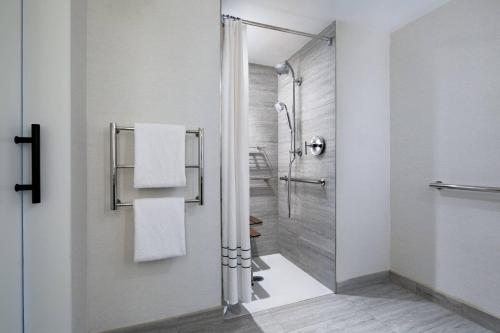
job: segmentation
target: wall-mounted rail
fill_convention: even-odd
[[[250,175],[251,173],[250,180],[253,181],[263,181],[267,182],[273,179],[273,168],[270,160],[265,150],[265,147],[259,146],[249,146],[249,153]]]
[[[303,183],[314,184],[324,186],[326,185],[326,181],[324,178],[318,179],[314,179],[296,178],[292,177],[291,180],[293,182],[299,182]],[[281,175],[280,180],[287,181],[288,181],[288,176],[282,176]]]
[[[325,41],[331,46],[333,44],[333,40],[334,36],[329,36],[318,34],[313,34],[295,30],[290,29],[271,25],[253,21],[243,19],[229,15],[223,14],[221,18],[229,18],[239,20],[244,24],[266,29],[278,31],[297,35]]]
[[[268,181],[272,179],[274,177],[268,176],[257,176],[253,177],[250,177],[250,180],[257,181],[259,180],[264,181]]]
[[[479,186],[471,185],[448,184],[440,181],[436,181],[436,182],[431,183],[428,185],[432,188],[439,189],[437,190],[446,189],[456,190],[469,191],[481,192],[494,193],[500,193],[500,187]]]
[[[134,127],[126,127],[118,126],[113,121],[110,125],[110,180],[111,184],[110,199],[111,210],[116,210],[120,207],[134,206],[132,202],[121,202],[118,196],[118,169],[123,169],[134,168],[134,165],[130,164],[118,164],[117,134],[121,131],[134,131]],[[186,165],[186,168],[198,169],[198,195],[194,198],[185,200],[186,203],[198,203],[199,205],[203,205],[203,193],[204,171],[204,132],[202,128],[192,130],[186,130],[186,134],[194,134],[198,140],[198,158],[197,165]]]

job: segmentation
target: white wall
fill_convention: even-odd
[[[88,278],[87,295],[88,329],[92,332],[157,320],[219,306],[221,301],[220,236],[220,125],[219,109],[220,65],[220,9],[218,0],[150,0],[146,1],[126,0],[91,0],[88,4],[87,118],[88,228]],[[188,128],[205,127],[205,206],[186,205],[187,256],[162,261],[137,264],[133,262],[133,212],[130,207],[111,212],[109,205],[109,148],[108,125],[111,120],[126,126],[141,121],[183,124]],[[132,172],[121,170],[120,198],[127,201],[139,196],[167,195],[192,196],[192,192],[181,189],[172,189],[162,192],[145,190],[139,191],[132,190]],[[133,158],[131,134],[123,133],[120,137],[122,163],[130,162]],[[196,182],[195,171],[187,173],[188,183]],[[188,146],[195,144],[195,140],[190,140]]]
[[[336,37],[337,49],[337,192],[337,281],[341,282],[355,277],[389,270],[390,254],[390,240],[389,149],[389,121],[390,117],[389,78],[389,55],[390,37],[388,32],[379,31],[363,25],[338,20]]]
[[[496,0],[455,0],[436,11],[392,34],[391,61],[391,152],[392,253],[391,267],[393,271],[462,300],[493,315],[500,316],[500,203],[498,195],[433,190],[427,186],[429,182],[437,180],[461,184],[500,185],[500,56],[500,2]]]

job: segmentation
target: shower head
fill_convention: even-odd
[[[287,111],[287,107],[286,104],[285,104],[281,102],[277,102],[274,106],[276,111],[279,113],[279,112],[283,111]]]
[[[285,62],[278,64],[275,67],[275,69],[278,75],[287,74],[289,73],[289,65],[288,61],[285,61]]]
[[[291,72],[293,81],[299,86],[302,84],[302,78],[300,77],[296,79],[295,76],[294,70],[290,63],[287,60],[282,63],[275,65],[275,67],[274,67],[278,75],[280,75],[287,74]]]
[[[279,113],[280,113],[283,111],[285,111],[290,132],[292,132],[292,127],[290,117],[286,104],[285,104],[282,102],[277,102],[274,106],[276,111]]]

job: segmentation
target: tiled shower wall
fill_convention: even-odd
[[[250,147],[258,146],[263,148],[259,151],[251,147],[250,164],[250,178],[273,177],[269,180],[250,180],[250,214],[262,220],[263,224],[254,227],[260,232],[261,236],[252,240],[252,255],[266,255],[278,252],[277,234],[278,224],[277,174],[278,154],[278,118],[273,106],[277,102],[278,87],[277,76],[273,67],[249,64],[249,105]],[[264,159],[264,152],[268,157],[268,164]]]
[[[297,146],[304,148],[304,140],[308,141],[314,136],[322,136],[326,141],[326,151],[318,157],[310,154],[298,157],[292,171],[292,177],[309,178],[313,179],[326,178],[327,182],[326,186],[292,182],[292,218],[288,219],[286,182],[280,181],[278,185],[279,197],[279,218],[278,247],[281,254],[331,289],[335,291],[335,45],[329,46],[325,41],[311,41],[288,59],[295,71],[297,77],[302,77],[303,81],[302,85],[296,88],[296,110]],[[279,145],[279,175],[286,175],[288,170],[290,138],[286,120],[278,119]],[[292,96],[291,75],[281,75],[278,80],[278,99],[288,105],[290,111],[292,107]],[[332,24],[323,31],[324,34],[333,34],[336,26]]]

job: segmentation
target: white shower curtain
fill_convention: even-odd
[[[224,298],[227,303],[232,304],[250,302],[252,297],[251,276],[251,257],[249,227],[249,197],[248,112],[248,59],[246,37],[246,26],[238,20],[224,19],[223,57],[222,64],[222,246],[223,288]]]

